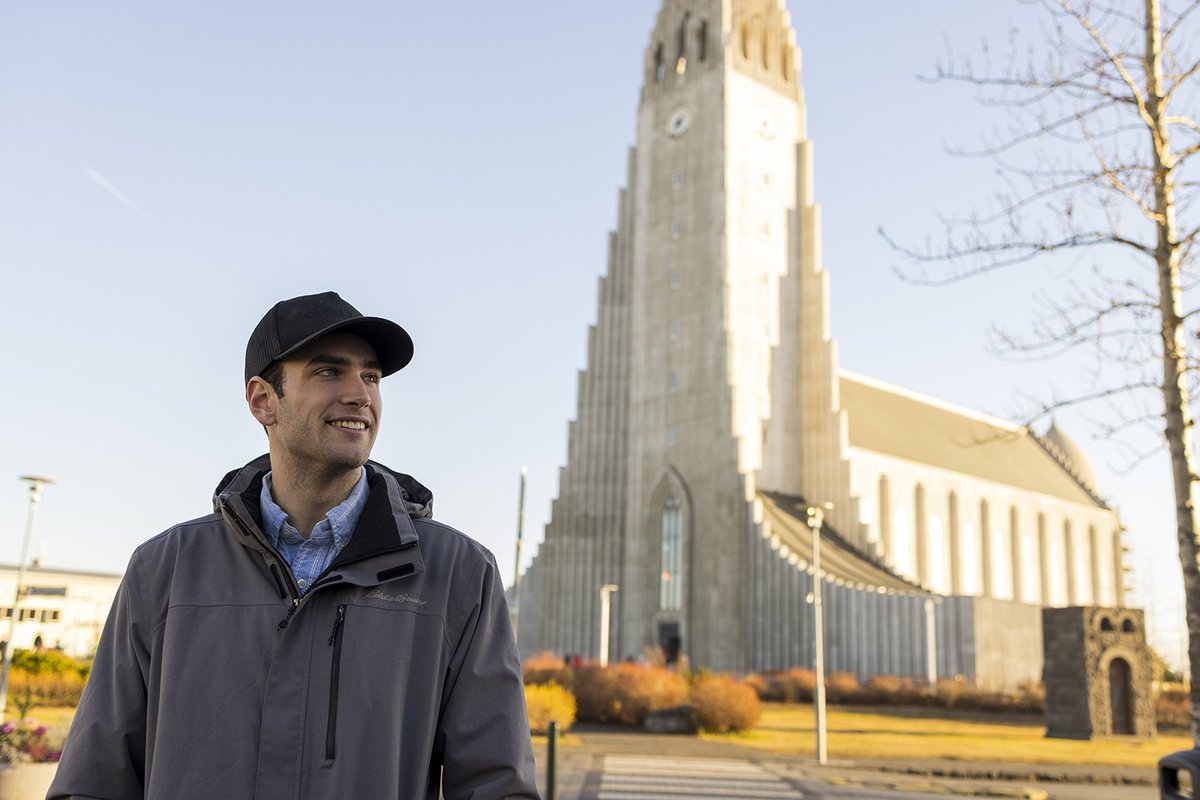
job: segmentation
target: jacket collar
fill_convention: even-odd
[[[395,472],[380,464],[367,461],[368,494],[364,508],[348,544],[337,556],[319,583],[342,582],[370,586],[423,571],[423,562],[412,517],[430,517],[432,512],[432,493],[410,476]],[[244,466],[227,474],[218,485],[214,498],[214,508],[221,513],[227,511],[235,517],[235,525],[247,528],[238,532],[240,541],[267,557],[276,555],[263,532],[259,500],[264,475],[270,470],[269,455],[263,455]]]

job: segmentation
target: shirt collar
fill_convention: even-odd
[[[349,540],[365,506],[368,493],[366,470],[362,467],[359,479],[347,498],[329,511],[309,535],[311,539],[319,542],[332,534],[332,538],[339,550],[343,548]],[[298,536],[296,529],[289,523],[287,514],[273,499],[270,488],[272,474],[269,470],[264,477],[260,497],[260,504],[264,525],[264,532],[273,546],[279,547],[281,534],[287,533]]]

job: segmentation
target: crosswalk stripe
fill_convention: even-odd
[[[803,796],[781,779],[757,765],[745,760],[642,756],[605,756],[597,796],[598,800],[681,800],[685,798],[710,798],[724,800],[794,800]]]

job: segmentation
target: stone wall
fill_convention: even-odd
[[[1059,609],[1043,609],[1043,637],[1046,656],[1045,671],[1047,737],[1085,739],[1114,735],[1155,736],[1156,726],[1151,688],[1152,660],[1145,638],[1144,614],[1141,610],[1088,607],[1071,607]]]

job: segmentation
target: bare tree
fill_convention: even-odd
[[[992,159],[1001,185],[987,213],[946,220],[946,240],[941,247],[907,248],[881,232],[890,244],[916,262],[904,277],[919,283],[942,284],[997,270],[1067,257],[1092,261],[1087,278],[1072,280],[1064,292],[1045,291],[1040,295],[1041,315],[1023,335],[997,329],[995,341],[1002,353],[1050,358],[1083,347],[1095,353],[1088,381],[1073,394],[1044,399],[1033,418],[1064,405],[1101,402],[1109,406],[1100,428],[1104,434],[1118,437],[1149,426],[1160,449],[1164,439],[1169,452],[1176,505],[1178,547],[1184,582],[1191,676],[1191,723],[1193,739],[1200,747],[1200,532],[1197,525],[1198,478],[1193,439],[1193,398],[1197,398],[1197,308],[1184,306],[1198,284],[1193,250],[1200,228],[1195,205],[1198,185],[1192,160],[1200,150],[1200,124],[1185,112],[1196,109],[1200,66],[1195,53],[1197,0],[1016,0],[1044,11],[1040,41],[1026,45],[1014,30],[1002,68],[995,69],[987,46],[979,66],[950,54],[930,80],[972,85],[980,103],[1006,111],[1006,127],[992,134],[979,151],[958,153]]]

